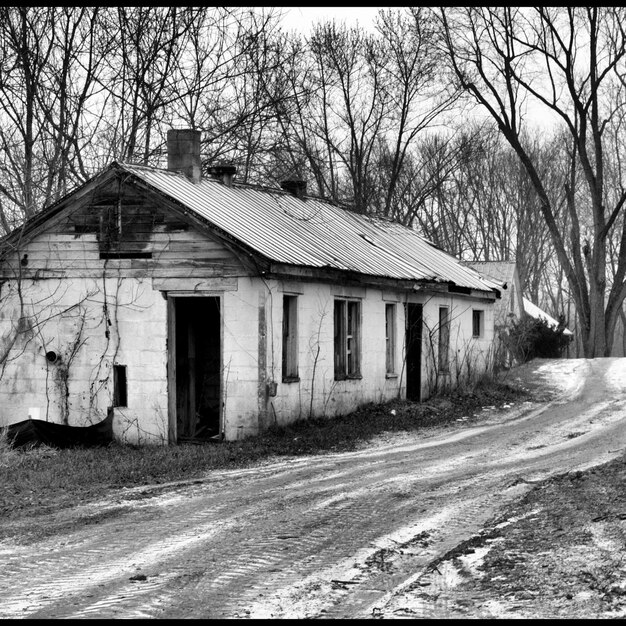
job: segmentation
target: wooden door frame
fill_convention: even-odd
[[[411,322],[409,311],[410,307],[419,307],[419,314],[420,324],[419,334],[420,342],[418,348],[412,348],[419,356],[418,381],[417,398],[411,398],[421,402],[422,396],[423,370],[423,325],[424,307],[423,303],[409,302],[405,302],[405,369],[407,374],[406,383],[406,398],[409,399],[409,352],[413,343],[409,341]]]
[[[219,358],[220,378],[219,409],[219,432],[221,436],[224,432],[224,395],[226,391],[224,383],[224,358],[223,337],[224,333],[223,312],[223,293],[207,292],[174,292],[166,292],[167,310],[167,380],[168,402],[168,444],[177,444],[177,413],[176,344],[176,299],[193,297],[204,298],[217,298],[219,303],[220,330],[219,328],[220,352]]]

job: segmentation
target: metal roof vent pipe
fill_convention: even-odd
[[[281,182],[280,185],[282,189],[292,194],[298,198],[303,199],[306,194],[307,182],[303,180],[299,179],[289,179]]]
[[[220,180],[224,185],[228,187],[232,187],[233,179],[236,174],[237,170],[236,166],[229,164],[220,164],[209,167],[209,171],[210,175],[215,179]]]
[[[201,138],[201,131],[190,129],[170,129],[167,134],[168,171],[181,172],[192,182],[197,183],[201,181],[201,158],[200,154]]]

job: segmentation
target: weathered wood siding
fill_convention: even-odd
[[[156,200],[139,194],[130,187],[126,187],[119,198],[110,190],[105,190],[91,201],[77,207],[68,207],[50,220],[44,231],[36,235],[33,240],[17,245],[14,252],[0,267],[0,278],[39,278],[80,276],[85,277],[100,277],[105,268],[125,277],[186,277],[235,276],[247,273],[236,255],[217,239],[202,233],[189,222],[158,204]]]

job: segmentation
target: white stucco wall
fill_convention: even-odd
[[[400,374],[404,335],[404,311],[397,297],[396,315],[396,354],[398,377],[386,377],[385,302],[382,290],[371,288],[354,288],[328,284],[269,281],[267,292],[267,307],[272,317],[274,332],[268,337],[267,366],[267,380],[277,382],[277,395],[268,399],[268,422],[283,424],[297,419],[344,414],[362,404],[389,400],[403,393],[404,381]],[[354,299],[361,302],[361,378],[341,380],[334,380],[334,298]],[[285,294],[298,296],[298,370],[300,381],[282,382],[282,325],[283,309],[282,298]]]
[[[456,386],[464,382],[475,382],[492,364],[494,345],[494,303],[484,300],[467,298],[452,294],[443,294],[426,298],[423,311],[424,326],[423,331],[423,399],[437,391]],[[450,324],[449,355],[449,372],[440,372],[438,368],[439,330],[439,310],[442,306],[448,308]],[[483,311],[483,326],[481,336],[473,337],[473,310]]]
[[[24,321],[6,361],[0,380],[0,425],[8,425],[30,417],[73,426],[85,426],[99,422],[106,417],[108,407],[113,405],[112,364],[125,365],[127,374],[127,407],[114,408],[113,433],[121,441],[138,444],[167,442],[166,303],[161,294],[152,289],[150,280],[133,278],[71,279],[21,280]],[[11,345],[20,318],[20,307],[16,280],[3,283],[0,304],[0,355]],[[47,351],[57,352],[58,358],[53,364],[45,357]]]
[[[227,440],[250,436],[273,424],[285,424],[302,418],[343,415],[368,402],[381,402],[405,396],[406,383],[403,364],[405,334],[404,301],[423,304],[422,397],[426,397],[437,388],[456,383],[458,376],[479,375],[487,366],[493,338],[493,304],[454,295],[403,294],[377,288],[239,277],[225,290],[199,291],[196,297],[220,295],[222,315],[222,372],[223,429]],[[167,301],[150,278],[106,278],[22,280],[21,289],[25,322],[0,371],[0,425],[6,425],[32,417],[76,426],[93,424],[105,418],[113,397],[113,363],[127,366],[128,407],[114,408],[114,434],[118,440],[135,444],[163,444],[168,442]],[[361,302],[361,378],[334,380],[334,298],[356,299]],[[282,381],[282,331],[283,297],[286,293],[298,297],[298,382]],[[0,298],[0,356],[9,347],[18,324],[20,309],[16,281],[3,282]],[[438,310],[441,305],[450,308],[450,374],[436,378],[433,362],[436,358]],[[396,303],[396,376],[386,375],[385,303]],[[484,311],[484,334],[479,338],[472,338],[472,311],[475,307]],[[49,363],[44,356],[51,349],[59,355],[57,363]],[[268,394],[272,382],[276,383],[276,395]]]
[[[403,362],[405,347],[405,301],[423,304],[422,397],[426,398],[436,390],[470,379],[476,379],[489,367],[493,343],[493,302],[456,295],[407,294],[369,287],[350,287],[321,283],[240,278],[238,290],[224,295],[224,362],[225,434],[230,439],[251,435],[272,424],[283,424],[311,417],[330,417],[347,413],[366,403],[387,401],[407,394]],[[335,298],[355,299],[361,301],[361,377],[356,379],[334,380],[334,329],[333,308]],[[283,295],[292,295],[298,298],[298,381],[284,382],[282,378],[282,337]],[[438,318],[440,305],[449,307],[451,315],[449,373],[438,377],[434,364],[438,347]],[[396,376],[388,376],[386,370],[385,303],[396,303]],[[472,309],[483,310],[483,328],[480,338],[472,337]],[[265,337],[260,337],[259,315],[265,316]],[[276,383],[276,393],[273,397],[265,392],[268,383]]]

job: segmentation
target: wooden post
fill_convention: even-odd
[[[196,412],[196,340],[194,323],[196,318],[192,316],[192,320],[190,320],[187,328],[188,336],[187,344],[189,385],[188,400],[187,408],[188,412],[186,424],[186,434],[191,437],[195,436],[197,419]]]
[[[173,444],[177,441],[176,423],[177,417],[176,378],[176,316],[175,299],[168,295],[167,300],[167,351],[168,407],[168,443]]]

